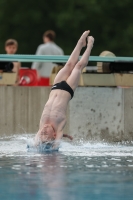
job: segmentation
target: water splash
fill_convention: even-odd
[[[116,157],[125,156],[133,156],[133,145],[127,145],[122,143],[112,144],[101,142],[88,142],[82,143],[84,142],[79,142],[79,144],[70,143],[68,142],[62,141],[60,146],[59,151],[62,154],[72,156],[86,156],[90,157],[101,156],[111,156],[113,159],[113,155],[116,159]],[[23,156],[27,155],[31,156],[35,154],[28,154],[27,149],[27,143],[32,142],[34,137],[34,134],[23,134],[19,135],[5,136],[0,138],[0,157],[5,156]]]
[[[99,142],[94,143],[88,142],[81,145],[75,145],[77,146],[68,143],[62,142],[60,150],[62,152],[66,155],[79,156],[112,156],[133,156],[133,146],[118,144],[111,144]]]

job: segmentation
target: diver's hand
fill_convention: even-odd
[[[63,137],[66,137],[70,139],[71,140],[73,140],[73,137],[67,134],[63,134]]]

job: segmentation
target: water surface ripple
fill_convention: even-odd
[[[44,199],[49,200],[82,200],[86,199],[105,200],[125,200],[125,199],[129,200],[133,198],[133,145],[119,144],[91,143],[83,143],[75,144],[67,142],[62,142],[60,147],[59,152],[47,153],[43,153],[27,152],[26,146],[29,139],[34,136],[30,135],[21,135],[13,136],[0,138],[0,199],[13,200],[23,199],[28,200],[33,199],[40,200]]]

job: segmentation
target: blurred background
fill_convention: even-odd
[[[55,31],[57,35],[55,42],[64,50],[65,55],[69,55],[73,49],[79,37],[83,31],[90,29],[92,34],[95,38],[95,47],[92,52],[92,55],[98,55],[104,50],[109,50],[113,52],[118,56],[133,56],[133,13],[132,15],[133,1],[131,0],[114,0],[110,1],[104,0],[68,0],[40,0],[36,1],[30,0],[25,0],[21,1],[15,0],[10,1],[6,0],[0,0],[0,54],[5,53],[4,48],[4,44],[7,39],[12,38],[17,39],[19,46],[17,54],[35,54],[38,45],[43,43],[42,38],[43,33],[47,30],[51,29]]]

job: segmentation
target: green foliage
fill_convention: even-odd
[[[10,38],[13,38],[17,40],[19,44],[19,48],[18,53],[23,54],[34,54],[38,45],[42,43],[42,36],[44,32],[49,29],[54,29],[57,35],[56,43],[63,48],[66,54],[70,54],[74,47],[79,37],[83,31],[90,29],[92,34],[95,38],[95,44],[91,55],[99,55],[101,51],[105,50],[109,50],[114,52],[118,56],[133,56],[132,40],[133,42],[133,24],[132,26],[133,17],[132,13],[133,1],[129,0],[118,1],[112,0],[113,1],[101,0],[102,1],[94,0],[53,0],[37,0],[39,1],[27,0],[20,1],[14,0],[10,1],[6,0],[0,0],[0,6],[1,10],[0,15],[0,53],[4,53],[4,41]]]

